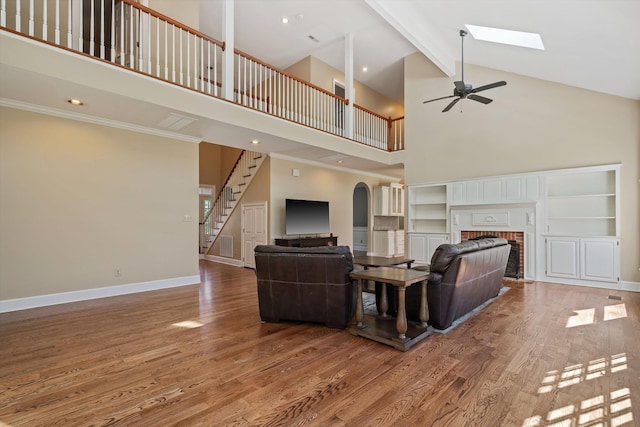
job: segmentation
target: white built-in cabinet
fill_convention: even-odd
[[[408,187],[408,215],[407,219],[408,229],[408,241],[409,257],[419,264],[429,264],[434,251],[441,244],[450,242],[447,223],[448,212],[447,197],[447,185],[424,185]]]
[[[549,237],[545,238],[546,246],[546,277],[555,278],[574,279],[592,281],[617,282],[619,278],[619,240],[615,238],[602,238],[592,237],[588,238],[574,237]]]
[[[372,255],[375,256],[391,257],[404,255],[405,247],[404,230],[373,230],[373,248]]]
[[[374,215],[381,216],[404,216],[404,185],[393,183],[381,186],[374,187]]]
[[[429,263],[433,252],[440,244],[460,241],[454,231],[462,226],[454,222],[469,217],[477,229],[504,229],[520,227],[525,233],[529,274],[528,278],[577,284],[588,284],[619,281],[620,259],[620,165],[599,166],[540,172],[443,183],[407,186],[407,216],[408,256],[418,263]],[[524,223],[518,226],[515,215],[519,211],[527,211]],[[475,217],[473,213],[481,208],[491,213]],[[483,224],[481,218],[490,218],[493,224]],[[499,216],[503,211],[513,213],[513,218],[507,213]]]
[[[547,175],[545,185],[546,190],[545,207],[546,276],[551,277],[594,281],[619,282],[619,166],[588,168]]]
[[[538,176],[533,175],[531,176],[522,176],[495,178],[450,183],[451,198],[450,204],[457,205],[494,204],[511,203],[534,202],[538,200],[540,191],[539,186],[540,180]]]
[[[404,230],[402,229],[404,224],[404,186],[396,183],[390,183],[385,185],[374,187],[373,194],[373,211],[374,215],[372,255],[388,257],[404,255],[405,249]]]
[[[448,214],[447,205],[447,185],[431,185],[429,186],[411,186],[408,190],[409,195],[408,206],[408,231],[411,233],[438,233],[440,234],[448,232],[447,223],[447,218]]]
[[[450,239],[449,234],[436,234],[414,233],[409,233],[409,257],[419,264],[430,264],[433,254],[438,246],[445,243],[449,243]]]

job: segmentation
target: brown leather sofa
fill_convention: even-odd
[[[511,246],[502,238],[485,238],[480,240],[469,240],[454,244],[443,244],[437,248],[431,260],[429,277],[427,285],[427,297],[429,312],[429,324],[437,329],[444,330],[451,326],[454,321],[468,313],[488,300],[497,296],[501,288]],[[420,287],[414,285],[406,289],[406,303],[407,317],[412,320],[419,320]],[[387,295],[394,296],[389,302],[391,307],[397,306],[394,289],[387,288]],[[418,266],[413,269],[423,269]]]
[[[260,245],[255,247],[255,260],[260,316],[263,321],[272,322],[286,320],[323,323],[328,327],[345,329],[349,324],[353,314],[356,287],[352,283],[349,275],[353,268],[352,255],[349,246],[330,246],[303,248],[267,245]]]

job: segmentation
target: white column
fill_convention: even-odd
[[[222,56],[222,96],[228,100],[233,100],[234,74],[234,0],[224,0],[223,5],[222,16],[223,20],[222,25],[223,40],[225,43],[225,49]]]
[[[345,110],[345,136],[349,138],[353,138],[354,104],[355,101],[354,96],[354,81],[353,54],[354,36],[352,32],[345,35],[345,97],[349,102]]]

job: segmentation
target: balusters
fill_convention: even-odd
[[[73,0],[0,0],[0,23],[18,32],[28,26],[27,35],[116,62],[121,65],[215,96],[219,95],[219,69],[222,44],[130,1],[108,0],[77,1]],[[242,105],[341,136],[345,135],[345,112],[353,110],[354,139],[370,146],[393,151],[403,148],[403,120],[390,120],[356,106],[347,110],[345,101],[322,89],[291,76],[236,50],[234,57],[234,100]]]
[[[29,22],[28,30],[28,34],[33,37],[35,35],[34,24],[35,24],[34,17],[34,0],[30,0],[29,5],[29,19],[28,24]]]

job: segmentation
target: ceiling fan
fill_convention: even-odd
[[[461,68],[462,80],[453,82],[455,86],[453,95],[433,99],[422,102],[427,103],[449,98],[456,98],[444,108],[443,112],[449,111],[456,103],[462,99],[470,99],[485,104],[489,104],[493,100],[476,94],[478,92],[506,85],[506,81],[500,81],[475,88],[470,84],[464,84],[464,38],[468,33],[464,30],[460,30],[459,35],[460,33],[462,48],[462,66]]]

